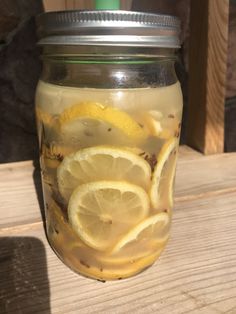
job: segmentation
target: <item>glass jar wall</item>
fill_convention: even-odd
[[[173,189],[182,113],[182,97],[180,85],[176,77],[174,67],[174,49],[156,49],[156,55],[151,48],[142,48],[142,53],[138,53],[138,49],[133,48],[127,53],[115,53],[116,48],[106,48],[106,53],[98,53],[98,49],[89,47],[90,53],[82,53],[80,48],[50,48],[44,50],[42,75],[37,87],[36,98],[36,111],[40,148],[40,159],[47,225],[47,234],[50,243],[62,261],[75,271],[89,277],[104,280],[125,278],[138,273],[154,263],[163,250],[168,240],[173,206]]]

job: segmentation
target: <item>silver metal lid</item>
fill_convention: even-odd
[[[38,34],[40,38],[39,45],[81,45],[120,46],[155,47],[176,48],[180,47],[179,37],[180,27],[180,22],[178,18],[173,16],[129,11],[63,11],[43,13],[37,17]]]

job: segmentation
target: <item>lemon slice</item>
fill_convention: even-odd
[[[119,140],[125,144],[128,140],[137,141],[142,141],[148,136],[139,124],[125,112],[113,107],[103,105],[99,103],[89,102],[84,102],[73,106],[64,110],[64,111],[59,118],[59,123],[61,132],[64,136],[72,138],[75,142],[79,141],[82,146],[85,142],[87,147],[102,143],[109,144],[113,143],[114,139]],[[102,142],[99,143],[100,138]]]
[[[131,228],[142,220],[147,216],[149,208],[149,199],[146,192],[140,187],[126,182],[106,181],[98,181],[80,185],[73,193],[70,199],[68,207],[68,214],[70,223],[74,230],[85,243],[89,246],[99,250],[105,250],[114,245],[118,238],[119,238]]]
[[[53,122],[53,118],[52,115],[44,111],[38,106],[36,106],[35,113],[36,111],[36,116],[39,121],[49,125]]]
[[[91,266],[90,263],[82,259],[78,260],[72,256],[67,262],[71,268],[85,276],[90,277],[101,280],[111,280],[122,279],[130,277],[144,270],[153,264],[159,256],[161,254],[158,252],[151,255],[131,262],[122,266],[120,264],[116,265],[112,265],[108,266],[101,263],[99,267]]]
[[[171,128],[164,128],[162,120],[157,119],[158,115],[156,115],[160,112],[156,111],[158,112],[152,111],[151,111],[146,115],[145,120],[150,131],[151,135],[155,136],[162,139],[168,139],[172,136],[173,132]]]
[[[134,255],[128,254],[119,254],[119,253],[112,255],[105,255],[101,257],[99,256],[95,257],[97,258],[97,263],[99,263],[104,266],[109,267],[115,266],[116,267],[123,267],[127,265],[132,264],[141,259],[144,259],[151,255],[155,254],[157,258],[159,256],[160,256],[164,248],[167,241],[163,243],[165,244],[153,246],[152,250],[150,250],[139,254],[135,253]]]
[[[58,127],[57,117],[52,115],[47,112],[43,111],[40,107],[36,106],[36,118],[37,126],[39,141],[40,143],[47,142],[52,142],[59,139],[60,135],[60,133]]]
[[[148,133],[152,136],[154,136],[164,140],[167,140],[175,136],[176,133],[178,133],[179,129],[180,118],[181,114],[179,113],[167,115],[162,115],[164,114],[159,111],[155,110],[150,110],[142,113],[141,122],[144,126]]]
[[[154,110],[149,110],[151,111],[145,112],[143,114],[143,121],[149,130],[150,134],[154,136],[159,136],[163,130],[163,129],[161,125],[161,120],[163,117],[162,113],[158,111]]]
[[[60,161],[56,159],[45,158],[41,158],[41,168],[44,169],[48,168],[51,169],[55,169],[60,165]]]
[[[74,246],[82,248],[85,246],[74,231],[64,216],[61,210],[54,200],[51,199],[49,203],[46,211],[47,223],[48,233],[48,237],[50,242],[57,251],[62,256],[66,246],[66,250],[73,248]]]
[[[62,145],[58,143],[54,142],[52,142],[51,144],[50,142],[50,147],[44,144],[42,144],[41,152],[42,158],[42,168],[46,168],[44,167],[55,169],[59,166],[64,157],[70,154],[74,151],[74,148],[68,146]]]
[[[59,190],[64,199],[68,201],[72,192],[78,185],[94,181],[107,180],[124,180],[139,185],[144,188],[148,188],[150,184],[151,171],[148,162],[141,157],[132,152],[127,150],[127,148],[123,149],[110,146],[100,146],[96,147],[91,147],[80,150],[74,154],[65,157],[58,169],[58,173],[57,174]]]
[[[141,222],[133,228],[122,238],[115,245],[112,250],[112,254],[116,254],[120,252],[123,256],[136,258],[147,255],[154,251],[154,249],[157,251],[164,245],[168,238],[169,234],[169,229],[170,221],[169,217],[167,213],[160,213],[155,215],[148,218]]]
[[[152,182],[150,192],[150,198],[153,208],[158,209],[162,209],[166,207],[168,209],[173,206],[173,187],[175,175],[176,162],[177,156],[177,151],[178,141],[174,138],[169,139],[163,146],[157,158],[157,163],[154,169],[152,178]]]

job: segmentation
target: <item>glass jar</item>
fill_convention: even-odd
[[[63,262],[76,272],[100,280],[108,280],[125,278],[138,273],[154,263],[163,250],[168,240],[173,206],[173,189],[182,113],[182,97],[180,85],[175,73],[175,50],[179,45],[178,40],[179,22],[175,17],[122,11],[73,11],[42,14],[38,19],[38,26],[41,39],[39,43],[43,46],[43,69],[36,93],[36,111],[40,149],[40,157],[48,239],[52,247]]]

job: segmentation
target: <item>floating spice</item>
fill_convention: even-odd
[[[57,154],[56,156],[55,154],[55,159],[59,161],[63,161],[64,157],[62,154]]]
[[[97,281],[104,283],[107,281],[103,279],[97,279]]]
[[[149,164],[151,168],[152,172],[153,172],[155,167],[157,163],[157,159],[155,154],[153,154],[150,156],[147,154],[144,158]]]
[[[178,137],[179,139],[180,133],[179,131],[175,131],[174,135],[177,139]]]
[[[89,266],[85,261],[81,260],[80,259],[80,263],[84,266],[88,268],[90,268],[90,264]]]
[[[85,130],[84,133],[86,136],[91,137],[93,136],[93,133],[88,130]]]
[[[56,234],[60,234],[59,233],[58,229],[54,226],[54,228],[53,228],[56,233]]]
[[[143,152],[139,154],[139,156],[143,156],[147,153]]]

